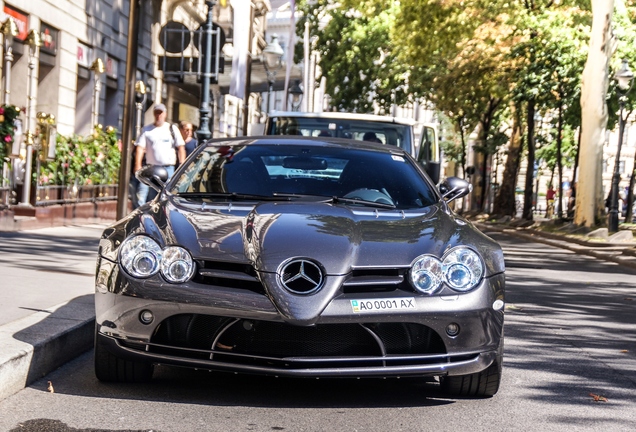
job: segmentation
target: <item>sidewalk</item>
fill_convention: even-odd
[[[82,353],[92,348],[94,335],[94,274],[99,238],[107,223],[76,226],[67,226],[15,232],[0,232],[0,400],[19,391],[29,384]],[[476,222],[477,226],[484,232],[499,231],[535,242],[541,242],[582,254],[636,268],[636,244],[630,243],[603,245],[558,234],[552,234],[529,228],[517,228],[504,224]]]
[[[590,256],[607,261],[612,262],[636,269],[636,238],[631,242],[603,242],[578,236],[572,236],[565,233],[553,233],[540,230],[532,227],[528,228],[516,227],[507,224],[480,222],[473,222],[482,232],[493,231],[503,232],[530,241],[538,242],[569,250],[576,253]]]
[[[91,347],[94,335],[94,277],[99,238],[106,224],[94,224],[81,226],[67,226],[16,232],[0,232],[0,400],[20,390],[33,381],[43,376]]]

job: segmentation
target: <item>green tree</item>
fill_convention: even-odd
[[[636,69],[636,1],[621,1],[615,0],[616,5],[614,19],[615,34],[617,39],[617,50],[614,56],[611,65],[612,76],[620,69],[622,59],[626,59],[632,70]],[[636,108],[636,91],[632,89],[626,92],[618,90],[615,78],[609,81],[608,100],[608,129],[613,130],[619,122],[619,95],[624,93],[624,107],[623,118],[629,118]],[[636,175],[636,153],[633,162],[634,170],[626,175],[629,180],[627,198],[627,213],[625,217],[625,222],[631,221],[633,217],[633,210]],[[624,131],[619,131],[619,135],[624,135]]]
[[[360,1],[359,9],[344,7],[336,0],[299,1],[299,7],[303,14],[297,25],[297,33],[302,36],[307,19],[310,24],[310,36],[316,40],[315,48],[320,54],[319,64],[323,75],[327,77],[326,91],[330,98],[330,104],[338,110],[356,112],[369,113],[374,111],[375,105],[387,110],[393,102],[400,104],[405,102],[408,91],[394,92],[398,88],[408,88],[408,68],[397,60],[395,53],[391,49],[391,31],[399,4],[393,3],[388,7],[378,8],[371,2]]]
[[[516,100],[526,103],[526,116],[528,155],[527,159],[528,165],[525,182],[525,194],[523,218],[532,220],[533,173],[535,164],[535,118],[537,108],[555,117],[556,129],[556,163],[559,175],[559,204],[556,209],[560,217],[562,210],[562,179],[563,175],[562,152],[563,131],[566,119],[576,122],[576,117],[567,114],[576,107],[579,96],[580,78],[584,65],[587,29],[585,22],[588,17],[585,12],[575,8],[561,9],[549,8],[538,11],[529,11],[518,19],[517,33],[521,36],[511,52],[511,56],[516,62],[514,94]]]

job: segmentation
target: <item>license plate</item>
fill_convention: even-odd
[[[386,312],[386,311],[401,310],[415,309],[415,303],[414,298],[409,298],[384,299],[362,300],[351,300],[352,311],[355,313]]]

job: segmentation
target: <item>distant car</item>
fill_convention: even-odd
[[[439,146],[436,126],[432,124],[419,124],[410,119],[366,114],[335,112],[275,112],[269,115],[265,125],[265,135],[299,135],[311,137],[342,138],[363,141],[376,142],[401,148],[415,158],[424,168],[436,185],[439,181],[441,165],[441,151]]]
[[[138,173],[139,179],[162,193],[104,231],[100,241],[96,279],[96,322],[95,371],[99,380],[126,382],[150,380],[155,364],[290,377],[388,377],[439,376],[442,389],[453,395],[489,397],[497,392],[502,375],[505,268],[500,246],[450,209],[447,202],[469,193],[469,183],[455,177],[445,180],[438,191],[415,160],[398,147],[325,138],[273,137],[219,140],[200,145],[165,185],[166,169],[149,167]]]

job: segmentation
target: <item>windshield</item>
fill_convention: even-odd
[[[362,205],[366,202],[377,203],[376,207],[404,209],[427,207],[437,201],[437,195],[410,159],[398,154],[332,146],[255,144],[234,146],[208,146],[188,161],[178,177],[171,182],[170,193],[191,199],[206,200],[313,200],[328,201],[345,205]]]
[[[376,142],[396,146],[412,155],[412,138],[411,126],[395,123],[370,120],[356,120],[327,118],[293,117],[277,116],[270,119],[268,135],[299,135],[315,137],[331,137]]]

